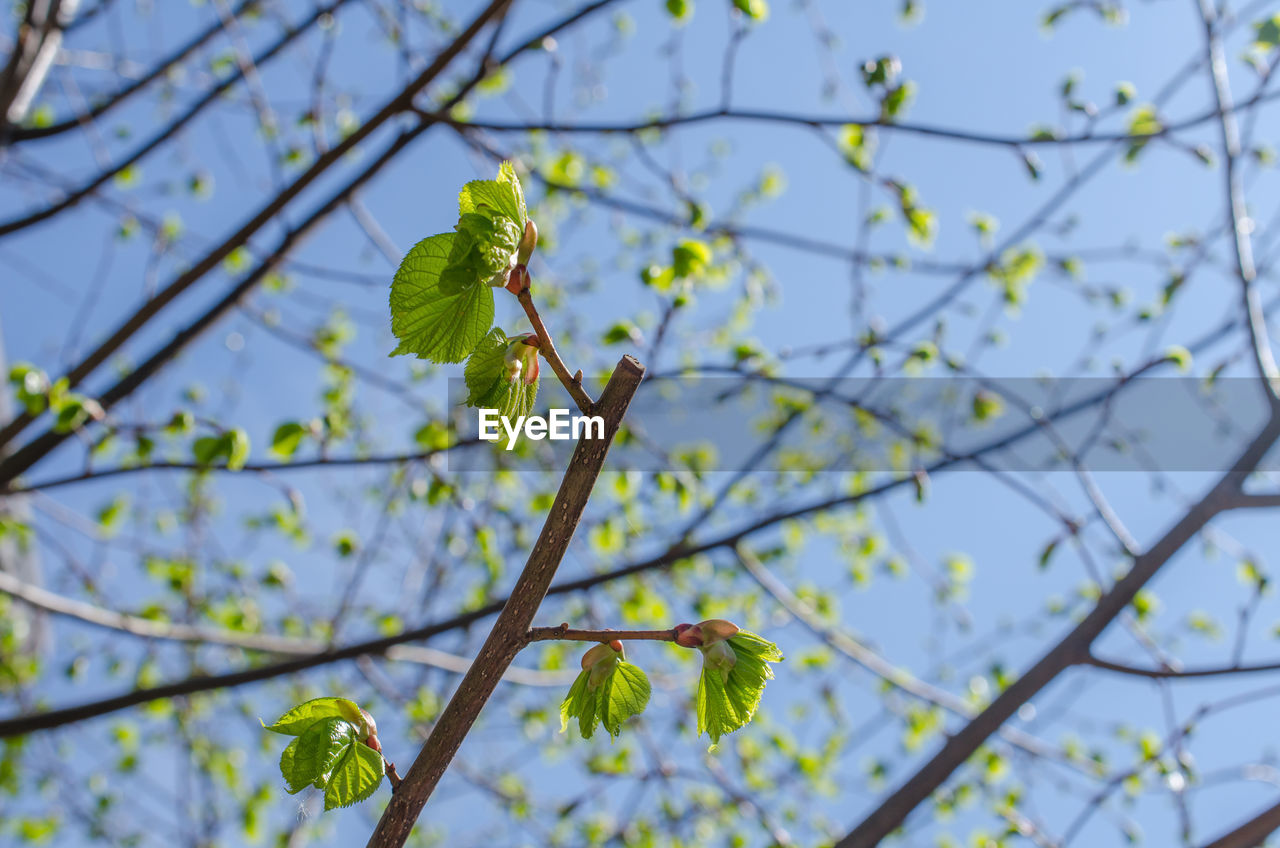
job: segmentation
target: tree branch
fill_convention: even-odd
[[[1234,830],[1207,844],[1202,848],[1254,848],[1259,845],[1271,834],[1280,828],[1280,802],[1263,811]]]
[[[1280,670],[1280,661],[1259,664],[1245,665],[1236,663],[1226,666],[1191,668],[1151,668],[1136,666],[1104,659],[1091,653],[1083,660],[1081,664],[1116,673],[1156,680],[1193,678],[1258,673]]]
[[[837,848],[873,848],[902,824],[909,814],[945,783],[964,762],[1024,704],[1031,700],[1064,670],[1086,659],[1091,645],[1155,574],[1197,533],[1220,512],[1230,493],[1237,492],[1245,476],[1253,470],[1280,436],[1280,415],[1273,414],[1263,430],[1256,436],[1231,469],[1148,550],[1134,559],[1131,569],[1102,596],[1090,613],[967,725],[950,737],[941,749],[837,844]]]
[[[541,641],[552,641],[557,640],[605,643],[612,640],[631,641],[676,641],[677,634],[675,630],[593,630],[571,629],[567,622],[557,626],[530,628],[524,638],[525,644]]]
[[[0,571],[0,592],[10,595],[33,607],[99,627],[144,638],[187,643],[220,645],[279,655],[312,656],[325,651],[325,644],[317,640],[261,633],[239,632],[219,628],[153,620],[120,612],[60,595],[30,584],[4,571]],[[464,674],[472,664],[467,658],[429,647],[400,645],[387,648],[383,655],[389,660],[429,666]],[[510,666],[503,677],[511,682],[535,686],[558,686],[566,683],[565,674]],[[645,638],[639,636],[618,638]]]
[[[404,845],[420,813],[494,689],[502,673],[526,642],[529,626],[548,589],[584,511],[612,441],[643,376],[644,368],[632,357],[623,357],[616,367],[594,411],[604,418],[604,439],[580,439],[540,535],[521,574],[470,670],[466,674],[385,810],[368,844],[372,848],[397,848]]]
[[[1207,56],[1218,114],[1223,156],[1225,161],[1224,175],[1227,200],[1227,224],[1232,237],[1233,254],[1240,286],[1241,303],[1249,333],[1250,345],[1258,375],[1271,409],[1280,408],[1280,395],[1277,391],[1280,375],[1270,345],[1266,322],[1255,283],[1257,273],[1254,261],[1250,234],[1252,225],[1245,199],[1243,183],[1238,165],[1241,149],[1240,135],[1234,112],[1226,60],[1221,39],[1216,30],[1218,14],[1212,0],[1196,0],[1203,22]]]

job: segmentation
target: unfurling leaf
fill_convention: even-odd
[[[326,718],[339,718],[358,726],[364,723],[360,707],[352,701],[336,697],[323,697],[310,700],[292,708],[271,725],[264,725],[267,730],[287,735],[299,736],[313,725]]]
[[[353,805],[370,797],[380,784],[384,773],[383,755],[357,739],[349,738],[344,743],[332,767],[324,792],[326,810]]]
[[[704,653],[704,663],[696,698],[698,733],[706,732],[715,746],[720,737],[742,727],[752,719],[759,704],[766,682],[774,676],[769,663],[782,661],[783,656],[776,645],[749,631],[741,630],[736,635],[702,649]]]
[[[376,727],[371,716],[353,702],[343,698],[327,697],[308,701],[291,709],[266,729],[295,737],[281,754],[280,767],[288,793],[295,794],[310,786],[324,790],[325,810],[348,806],[370,797],[380,784],[384,773],[384,761],[377,747]]]
[[[561,732],[566,731],[572,719],[577,719],[580,733],[586,739],[590,738],[600,723],[611,736],[617,737],[625,720],[642,712],[647,705],[651,691],[650,683],[642,669],[625,661],[619,645],[600,644],[589,650],[583,659],[583,670],[576,679],[560,708]]]
[[[1164,132],[1165,128],[1153,105],[1147,105],[1139,106],[1131,115],[1127,133],[1134,138],[1130,142],[1125,154],[1125,161],[1129,163],[1135,162],[1147,144],[1146,136],[1154,136]]]
[[[505,286],[507,275],[514,266],[523,231],[515,221],[504,216],[470,212],[463,214],[455,228],[457,232],[452,243],[447,263],[440,276],[440,291],[447,295],[456,294],[472,286],[487,284],[492,287]]]
[[[527,344],[527,336],[509,338],[501,328],[494,328],[476,347],[467,362],[464,375],[469,394],[466,402],[472,407],[497,409],[499,414],[512,420],[530,414],[537,396],[539,367],[537,347]]]

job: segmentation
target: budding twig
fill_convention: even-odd
[[[550,365],[559,380],[572,397],[583,414],[590,415],[594,413],[595,403],[587,392],[582,388],[580,375],[575,379],[561,359],[549,334],[532,300],[528,282],[528,272],[518,265],[512,275],[513,279],[520,279],[522,283],[516,294],[538,337],[540,351],[543,357]]]
[[[677,634],[676,629],[660,630],[594,630],[572,629],[565,623],[558,626],[530,628],[525,637],[525,643],[556,640],[605,643],[614,640],[639,640],[676,642]]]
[[[402,779],[397,771],[394,763],[384,758],[384,771],[391,785],[393,794],[401,785]]]

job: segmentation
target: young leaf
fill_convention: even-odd
[[[469,213],[479,213],[491,216],[495,214],[508,218],[517,225],[519,233],[523,234],[527,220],[527,211],[521,185],[511,162],[503,161],[496,180],[480,180],[467,183],[459,194],[459,213],[461,217]]]
[[[350,806],[370,797],[381,783],[384,773],[383,757],[380,753],[352,737],[344,742],[332,767],[325,788],[325,810]]]
[[[346,745],[357,741],[355,726],[341,718],[327,717],[313,724],[286,748],[280,763],[282,773],[290,793],[294,794],[310,784],[320,788],[324,786],[333,766]]]
[[[456,232],[447,263],[440,276],[440,291],[447,295],[456,294],[473,285],[501,286],[506,283],[507,274],[514,265],[523,229],[518,229],[516,221],[503,215],[490,216],[482,213],[469,212],[463,214],[455,228]]]
[[[769,663],[781,661],[783,656],[776,645],[751,632],[742,630],[725,642],[715,644],[704,650],[704,666],[700,679],[696,699],[698,733],[707,732],[714,746],[722,736],[740,728],[752,719],[760,701],[766,681],[774,677]],[[726,670],[723,663],[714,661],[713,652],[726,643],[733,654],[732,665]]]
[[[286,735],[300,736],[316,723],[327,718],[340,718],[360,728],[364,723],[363,717],[358,705],[349,700],[335,697],[322,697],[307,701],[292,708],[271,725],[264,727],[268,730]]]
[[[469,406],[498,409],[499,414],[513,420],[531,413],[536,398],[538,386],[536,348],[528,348],[531,365],[522,365],[514,373],[508,368],[507,353],[515,340],[510,339],[501,328],[494,328],[476,347],[465,365],[464,376],[469,392],[467,402]]]
[[[447,294],[440,289],[440,276],[448,261],[455,234],[447,233],[429,237],[416,245],[406,256],[396,274],[391,287],[390,306],[393,331],[400,343],[391,355],[413,354],[420,358],[441,363],[459,362],[467,357],[489,330],[493,320],[494,304],[492,289],[482,285],[471,286],[455,294]]]
[[[560,708],[561,720],[561,732],[565,732],[571,719],[577,719],[580,733],[584,739],[590,739],[598,723],[597,702],[595,692],[588,689],[590,669],[584,669],[575,680]]]
[[[225,433],[222,438],[226,443],[225,451],[227,458],[227,468],[234,470],[238,470],[244,467],[250,452],[250,441],[246,431],[241,428],[235,428]]]
[[[279,425],[273,433],[270,450],[273,455],[287,461],[292,458],[309,432],[308,428],[296,421],[288,421]]]
[[[642,712],[647,705],[651,691],[649,680],[641,668],[620,660],[598,688],[599,712],[601,722],[606,730],[615,738],[619,735],[622,723],[628,718]]]

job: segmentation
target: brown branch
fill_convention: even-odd
[[[402,783],[402,778],[398,773],[394,763],[384,758],[384,771],[391,785],[393,794],[397,791]]]
[[[1280,670],[1280,661],[1268,663],[1245,665],[1236,663],[1226,666],[1191,668],[1149,668],[1112,661],[1090,654],[1081,664],[1116,673],[1156,680],[1194,678],[1270,672]]]
[[[1270,807],[1232,831],[1207,844],[1202,848],[1254,848],[1264,842],[1268,836],[1280,828],[1280,802]]]
[[[531,627],[524,637],[525,644],[540,641],[551,641],[556,640],[590,642],[608,642],[612,640],[633,641],[666,641],[675,642],[677,635],[676,630],[593,630],[571,629],[567,622],[561,625],[546,627]]]
[[[551,366],[558,379],[573,398],[580,410],[586,415],[595,415],[595,403],[583,388],[581,381],[581,371],[572,376],[556,349],[553,341],[533,303],[529,287],[527,285],[516,295],[538,337],[540,351],[543,357]]]
[[[1280,493],[1238,493],[1230,498],[1226,506],[1227,509],[1247,509],[1280,507]]]
[[[970,143],[1015,148],[1042,146],[1058,146],[1142,141],[1147,142],[1200,126],[1213,120],[1243,112],[1280,97],[1280,92],[1261,91],[1239,104],[1228,104],[1166,125],[1156,133],[1136,135],[1126,132],[1091,132],[1066,136],[1025,136],[999,135],[948,127],[852,116],[828,115],[809,115],[774,110],[718,108],[631,122],[508,122],[477,120],[460,120],[440,110],[414,109],[420,115],[434,119],[460,130],[471,129],[502,133],[543,132],[561,134],[579,134],[626,135],[719,121],[735,121],[792,125],[808,128],[853,126]]]
[[[556,571],[581,518],[612,441],[643,376],[644,368],[630,356],[620,360],[594,409],[604,420],[604,439],[582,439],[577,446],[540,535],[521,574],[470,670],[464,677],[406,775],[401,787],[392,797],[368,843],[371,848],[397,848],[404,845],[422,809],[511,661],[525,644],[530,624],[549,588]]]
[[[1046,652],[1028,671],[1000,694],[986,709],[946,741],[943,747],[838,843],[836,848],[873,848],[898,828],[912,811],[921,805],[1014,714],[1068,668],[1086,659],[1093,642],[1127,607],[1152,577],[1197,533],[1223,510],[1223,505],[1280,436],[1280,415],[1273,415],[1230,470],[1149,549],[1134,559],[1131,570],[1100,598],[1094,608],[1081,622]]]

